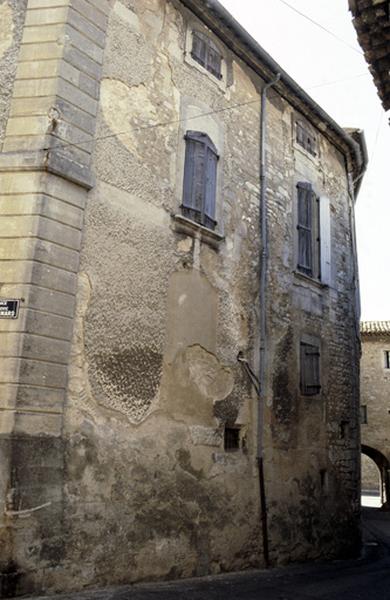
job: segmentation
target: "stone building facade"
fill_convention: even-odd
[[[359,346],[354,201],[365,165],[364,141],[360,132],[342,130],[264,51],[215,0],[1,0],[0,5],[0,337],[0,541],[1,593],[4,598],[30,591],[65,590],[155,578],[183,577],[321,557],[347,556],[359,551]]]
[[[380,489],[383,504],[390,501],[390,361],[390,321],[361,322],[362,347],[361,370],[361,439],[363,456],[362,483],[363,490],[371,491]]]

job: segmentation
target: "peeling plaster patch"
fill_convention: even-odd
[[[192,237],[189,237],[189,236],[184,239],[179,241],[177,245],[177,247],[178,251],[183,252],[188,252],[192,249],[193,241]]]
[[[110,79],[103,79],[101,85],[101,104],[105,120],[113,133],[117,135],[122,143],[132,152],[136,152],[137,146],[137,141],[136,132],[132,131],[122,134],[133,128],[141,127],[155,123],[157,116],[156,110],[148,95],[148,89],[142,84],[135,86],[128,86],[118,80]]]
[[[13,37],[14,25],[13,21],[12,10],[8,3],[6,2],[0,5],[0,61],[5,53],[11,46],[13,42]]]
[[[188,364],[190,380],[195,384],[203,395],[217,401],[224,399],[231,393],[234,385],[234,380],[233,375],[230,369],[223,366],[214,354],[210,353],[200,346],[196,345],[188,348],[185,353]]]
[[[185,294],[181,294],[179,298],[178,299],[178,303],[180,306],[186,301],[187,295]]]
[[[116,1],[113,8],[113,11],[121,20],[126,22],[130,26],[133,31],[138,32],[140,31],[140,25],[139,20],[136,14],[132,11],[127,8],[120,2]]]

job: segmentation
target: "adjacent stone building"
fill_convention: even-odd
[[[362,484],[363,490],[372,491],[380,489],[382,502],[387,504],[390,499],[390,347],[390,321],[370,321],[361,323],[362,347],[361,370],[361,438],[363,457]]]
[[[353,207],[366,160],[362,133],[341,129],[214,0],[1,0],[0,5],[0,555],[2,597],[150,579],[183,577],[321,557],[349,556],[359,551],[359,320]]]

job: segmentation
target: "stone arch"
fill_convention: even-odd
[[[374,461],[379,470],[380,474],[380,486],[381,500],[384,505],[390,505],[390,462],[383,453],[376,449],[366,445],[362,444],[361,449],[362,454],[367,456]]]

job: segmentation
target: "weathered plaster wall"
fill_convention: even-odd
[[[145,2],[133,4],[116,2],[111,11],[102,85],[100,121],[94,162],[98,183],[90,195],[81,265],[79,304],[65,428],[68,441],[67,468],[71,476],[68,491],[68,563],[73,575],[90,583],[161,577],[179,577],[244,567],[259,564],[259,529],[256,473],[253,459],[252,404],[251,390],[236,359],[239,349],[250,353],[256,282],[252,271],[258,260],[255,248],[257,161],[242,180],[242,136],[252,140],[252,156],[258,153],[258,106],[241,110],[240,125],[231,130],[233,114],[204,117],[199,125],[178,123],[182,115],[207,112],[213,103],[239,102],[254,90],[243,70],[237,72],[236,91],[222,92],[213,82],[182,62],[185,33],[184,17],[169,3]],[[223,220],[226,239],[219,251],[184,233],[175,233],[171,214],[178,211],[182,183],[177,164],[183,161],[185,129],[207,127],[221,148],[225,202]],[[228,454],[223,451],[223,426],[225,422],[240,423],[243,451]],[[138,60],[130,60],[136,48]],[[171,124],[155,127],[160,122]]]
[[[0,4],[0,149],[3,142],[15,76],[17,64],[17,56],[19,51],[23,30],[27,0],[3,0]]]
[[[175,2],[113,2],[105,55],[99,123],[94,162],[97,184],[89,197],[81,265],[79,303],[65,425],[69,479],[67,494],[68,568],[79,581],[101,583],[157,577],[178,577],[262,564],[255,454],[256,399],[235,358],[240,350],[256,365],[258,344],[258,196],[259,100],[260,81],[224,47],[227,86],[222,86],[184,58],[187,28],[195,19]],[[269,299],[271,355],[266,422],[266,473],[272,559],[279,562],[349,552],[358,538],[357,389],[356,348],[349,286],[354,276],[350,240],[349,201],[344,159],[320,134],[320,160],[313,161],[293,146],[293,110],[283,101],[273,99],[270,106],[269,167],[269,209],[271,244]],[[211,245],[182,229],[172,215],[180,211],[184,147],[183,135],[188,128],[208,132],[220,150],[219,229],[226,239]],[[325,288],[294,275],[294,199],[296,182],[303,178],[311,180],[317,191],[332,199],[332,284]],[[302,331],[322,339],[323,388],[319,399],[299,396],[299,342]],[[223,451],[223,424],[240,424],[242,447],[236,454]],[[342,420],[348,421],[347,433],[339,434]]]
[[[35,589],[61,590],[154,578],[183,577],[263,565],[256,455],[256,396],[236,356],[241,352],[258,371],[259,329],[259,170],[260,90],[263,82],[221,43],[224,79],[219,82],[188,57],[188,36],[193,26],[204,27],[176,0],[114,0],[104,8],[109,17],[106,41],[103,26],[85,32],[96,37],[96,46],[85,41],[98,62],[105,52],[101,82],[98,64],[92,74],[98,81],[92,92],[82,91],[83,109],[94,117],[99,94],[96,140],[87,150],[75,149],[87,160],[91,151],[96,184],[88,195],[80,263],[75,269],[77,303],[67,384],[67,397],[58,441],[64,460],[57,556],[52,542],[48,558],[40,546],[27,565],[35,574]],[[269,96],[268,185],[270,248],[267,315],[270,343],[265,419],[265,466],[271,560],[276,563],[352,552],[358,537],[358,398],[357,347],[352,306],[353,268],[349,198],[344,159],[319,131],[320,156],[314,159],[294,145],[294,110],[273,93]],[[326,287],[295,274],[295,184],[302,179],[312,182],[317,194],[329,196],[331,207],[332,274]],[[216,234],[206,233],[180,219],[185,144],[183,135],[189,128],[209,134],[219,151]],[[299,344],[303,334],[321,340],[322,394],[309,398],[299,394]],[[234,453],[224,451],[224,425],[240,427],[240,449]],[[67,54],[69,61],[75,57],[72,47]],[[62,82],[61,94],[70,87]],[[72,91],[71,104],[79,97]]]

